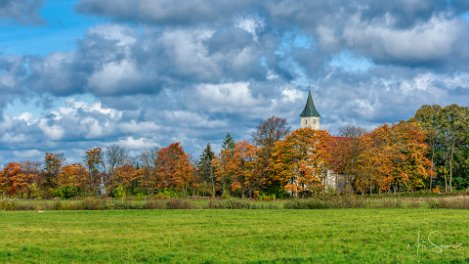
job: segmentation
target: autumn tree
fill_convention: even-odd
[[[159,149],[155,162],[155,166],[153,175],[157,190],[163,190],[167,189],[180,191],[186,195],[191,189],[193,190],[195,186],[194,172],[194,168],[179,142],[173,143],[167,147]]]
[[[243,197],[247,196],[252,198],[254,194],[259,194],[260,184],[259,172],[257,166],[258,152],[258,148],[250,144],[246,141],[240,141],[235,143],[232,155],[226,157],[225,162],[225,170],[227,175],[230,175],[230,190],[235,193],[239,193]]]
[[[341,137],[354,138],[358,138],[362,136],[367,133],[367,130],[361,127],[349,124],[347,124],[338,128],[339,133],[338,136]]]
[[[141,170],[142,176],[140,187],[147,193],[151,194],[154,192],[155,188],[155,184],[153,181],[152,172],[154,171],[154,167],[157,155],[159,151],[158,147],[153,149],[145,150],[138,156],[138,162],[140,170]]]
[[[366,130],[362,128],[350,125],[347,125],[339,128],[339,136],[332,139],[330,143],[331,144],[330,149],[331,153],[329,162],[331,171],[338,177],[336,184],[339,192],[347,191],[352,191],[356,180],[359,175],[358,166],[359,157],[365,150],[362,137],[366,132]]]
[[[60,174],[62,167],[62,165],[65,159],[63,154],[57,154],[46,152],[44,156],[44,174],[45,180],[44,187],[52,189],[57,187],[57,179],[59,174]]]
[[[32,181],[30,183],[28,188],[29,188],[28,194],[27,194],[29,198],[39,198],[43,197],[46,193],[43,187],[46,181],[44,172],[42,168],[41,163],[37,161],[21,161],[20,164],[22,173],[26,175],[30,175]]]
[[[103,160],[102,149],[98,147],[86,150],[85,163],[88,169],[90,177],[90,189],[96,189],[96,194],[102,196],[106,195],[106,192],[104,180],[104,175],[100,172],[104,171],[105,165]]]
[[[314,191],[323,186],[325,177],[327,172],[327,167],[330,151],[329,149],[330,145],[331,137],[326,131],[320,130],[313,130],[310,128],[302,128],[294,131],[285,137],[285,139],[276,143],[272,155],[272,168],[275,173],[275,180],[279,182],[284,189],[294,196],[305,195],[310,192]]]
[[[69,198],[74,197],[86,192],[88,188],[89,182],[89,172],[84,166],[79,163],[73,163],[75,164],[66,165],[62,167],[61,171],[58,176],[57,180],[57,184],[58,188],[56,192],[58,196],[60,196],[63,198]]]
[[[24,196],[28,196],[30,189],[31,185],[34,181],[36,175],[23,169],[20,162],[9,162],[3,169],[0,174],[0,190],[4,195],[11,196],[19,195]]]
[[[127,194],[136,194],[139,190],[142,185],[142,183],[145,171],[144,168],[137,168],[131,164],[127,163],[122,165],[115,168],[114,172],[114,176],[112,180],[113,186],[113,194],[116,198],[116,196],[120,196],[121,198]]]
[[[426,137],[425,133],[415,122],[406,122],[402,121],[394,125],[382,125],[363,137],[363,143],[366,147],[365,151],[360,155],[358,168],[360,176],[357,180],[356,185],[359,190],[373,192],[373,190],[380,192],[392,191],[396,192],[401,191],[407,191],[425,187],[425,180],[433,173],[431,161],[426,156],[428,150],[428,146],[425,141]]]
[[[254,145],[260,148],[269,147],[267,148],[272,148],[276,142],[283,138],[289,133],[290,129],[287,125],[287,120],[283,118],[280,118],[273,116],[263,121],[257,126],[255,131],[251,134]]]
[[[269,163],[271,159],[273,148],[276,142],[282,139],[289,133],[290,129],[287,125],[287,120],[283,118],[273,116],[263,121],[257,126],[255,131],[252,134],[252,143],[259,148],[258,155],[258,164],[259,178],[262,182],[262,185],[266,185],[265,187],[266,191],[275,191],[279,186],[274,185],[275,181],[272,181],[272,172],[268,169],[271,167]]]

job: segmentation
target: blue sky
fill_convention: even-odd
[[[73,0],[53,0],[49,1],[44,1],[44,4],[39,11],[39,15],[43,20],[34,24],[19,24],[11,19],[3,19],[0,24],[0,40],[2,53],[24,55],[46,55],[52,52],[61,51],[71,51],[75,49],[77,40],[83,37],[88,28],[95,26],[101,23],[105,23],[106,19],[96,17],[84,16],[76,12],[74,8],[79,1]]]
[[[293,129],[297,128],[308,90],[312,91],[316,106],[321,114],[321,124],[332,133],[345,124],[352,124],[371,129],[385,122],[391,123],[410,118],[422,104],[469,104],[469,5],[462,1],[339,1],[284,0],[260,1],[249,0],[231,1],[200,0],[175,2],[170,0],[0,0],[0,91],[0,164],[17,160],[41,160],[44,152],[66,153],[68,163],[81,160],[84,150],[95,146],[106,147],[113,144],[125,146],[135,155],[147,149],[164,146],[179,140],[195,160],[206,143],[211,143],[217,150],[227,131],[238,139],[249,139],[252,131],[260,121],[274,115],[286,118]]]

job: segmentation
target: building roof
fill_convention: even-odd
[[[313,98],[312,100],[311,92],[309,92],[308,95],[307,101],[305,107],[303,111],[300,115],[300,117],[320,117],[320,115],[316,109],[314,105]]]

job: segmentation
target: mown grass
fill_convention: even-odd
[[[43,213],[32,211],[0,212],[0,263],[220,263],[469,263],[469,210],[393,209],[339,209],[317,210],[207,210],[117,210],[95,211],[47,211]],[[435,245],[430,244],[427,236]]]

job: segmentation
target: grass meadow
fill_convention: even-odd
[[[34,211],[0,211],[0,263],[221,263],[469,263],[469,210],[448,209],[400,208],[353,208],[349,209],[323,209],[313,210],[279,209],[252,210],[244,209],[225,210],[213,209],[173,210],[61,210],[40,212]]]

